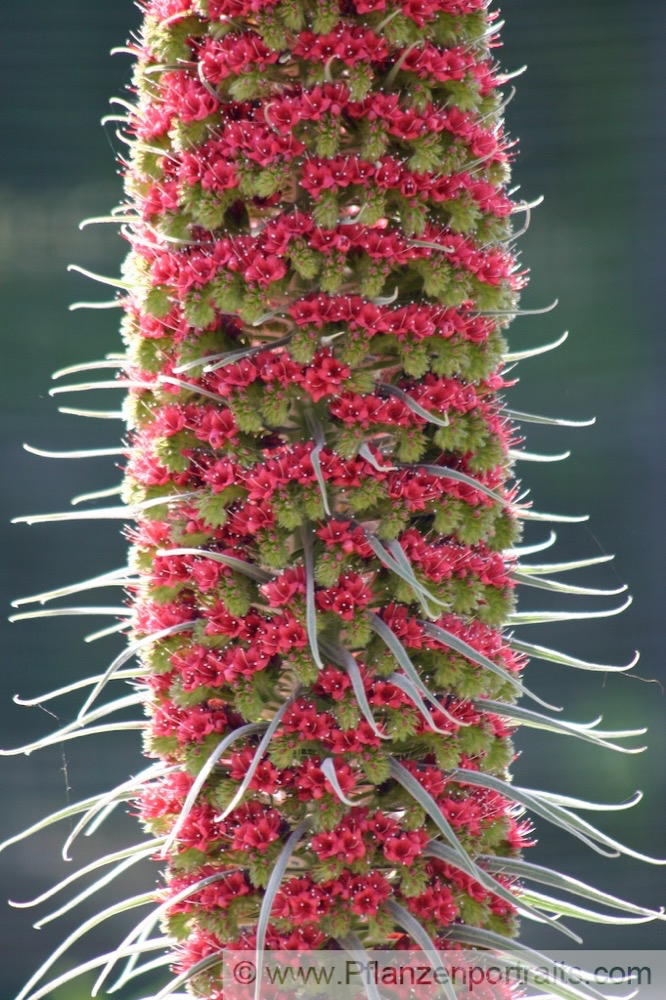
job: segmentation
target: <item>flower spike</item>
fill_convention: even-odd
[[[518,944],[521,918],[581,942],[562,920],[635,924],[664,917],[527,860],[532,829],[523,812],[551,823],[602,855],[662,864],[613,839],[579,815],[631,808],[641,796],[608,805],[512,784],[513,736],[525,726],[631,756],[643,728],[604,729],[602,721],[570,722],[532,690],[529,660],[591,671],[622,672],[634,665],[608,667],[514,637],[522,626],[607,617],[628,608],[630,598],[607,610],[523,610],[516,600],[528,587],[575,599],[625,595],[625,586],[590,587],[559,575],[606,563],[607,555],[540,561],[558,537],[529,524],[582,524],[588,517],[537,511],[516,476],[517,466],[565,461],[569,451],[532,450],[524,426],[589,427],[593,421],[542,416],[512,408],[513,366],[562,346],[568,335],[530,349],[506,342],[512,321],[551,312],[520,303],[527,279],[515,249],[541,199],[526,200],[510,182],[515,147],[502,118],[515,92],[496,58],[502,20],[481,0],[141,0],[142,28],[121,51],[133,57],[132,85],[105,119],[117,128],[126,193],[117,209],[81,223],[114,226],[130,250],[117,278],[69,268],[115,290],[110,301],[78,302],[69,308],[119,309],[123,351],[56,371],[51,395],[119,390],[124,398],[116,408],[60,407],[69,415],[122,422],[117,447],[25,450],[52,459],[112,458],[122,469],[122,484],[75,496],[69,510],[16,518],[23,524],[118,521],[130,546],[126,568],[19,599],[13,621],[96,615],[112,620],[85,641],[121,634],[125,646],[83,678],[17,703],[39,705],[80,693],[80,712],[53,733],[4,754],[27,754],[87,735],[139,732],[151,766],[111,790],[66,807],[1,846],[71,818],[64,858],[81,835],[92,836],[122,804],[140,819],[146,842],[103,854],[29,902],[37,906],[75,885],[74,894],[37,925],[67,914],[145,858],[157,865],[149,890],[85,919],[34,975],[16,1000],[41,1000],[79,974],[95,970],[92,997],[152,975],[152,1000],[223,999],[222,956],[229,949],[256,953],[256,1000],[264,995],[261,975],[267,951],[341,950],[364,962],[372,949],[421,949],[436,968],[451,945],[491,949],[501,965],[523,958],[532,978],[543,957]],[[145,905],[149,910],[113,951],[48,978],[60,957],[106,919]],[[554,985],[559,1000],[602,1000],[593,975]],[[89,591],[120,587],[120,607],[87,604]],[[515,990],[497,986],[497,1000],[512,1000]]]

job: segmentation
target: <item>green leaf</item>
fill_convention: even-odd
[[[568,735],[605,748],[628,754],[636,754],[644,751],[647,747],[631,748],[623,747],[608,741],[606,737],[623,738],[629,736],[643,735],[647,729],[613,732],[602,732],[595,730],[594,726],[601,720],[596,720],[592,725],[582,725],[551,718],[523,707],[493,701],[486,699],[478,699],[474,703],[480,711],[488,711],[531,727],[563,735]]]
[[[428,634],[478,665],[483,667],[510,685],[523,696],[527,696],[543,706],[555,711],[560,711],[561,709],[544,701],[528,689],[505,669],[496,664],[469,644],[441,627],[428,622],[422,622],[422,626]]]
[[[41,918],[33,925],[35,929],[39,929],[68,912],[110,883],[128,869],[139,862],[151,856],[155,850],[155,846],[160,844],[162,840],[154,840],[149,842],[149,846],[142,844],[140,850],[135,849],[130,853],[126,852],[116,852],[124,856],[111,870],[89,885],[72,899],[50,914]],[[76,878],[93,870],[108,862],[107,860],[89,866],[55,886],[47,893],[39,897],[40,901],[50,897]],[[36,905],[36,901],[32,901],[31,905]]]
[[[309,523],[301,526],[301,536],[303,544],[306,584],[306,627],[311,654],[318,669],[322,670],[324,666],[320,653],[320,649],[317,634],[317,616],[315,598],[315,587],[313,542],[312,531]]]
[[[409,911],[392,899],[390,899],[386,903],[387,908],[396,921],[409,935],[417,944],[426,956],[433,970],[438,973],[441,968],[445,964],[435,944],[430,936],[420,923]],[[448,978],[443,984],[438,981],[449,1000],[456,1000],[457,994]]]
[[[567,331],[560,336],[557,340],[543,346],[536,348],[528,349],[520,351],[508,352],[504,354],[504,359],[506,363],[516,362],[534,357],[551,351],[560,347],[567,339],[569,335]]]
[[[346,797],[339,783],[335,766],[335,760],[329,756],[321,763],[321,770],[333,788],[340,801],[345,805],[354,807],[357,803]]]
[[[590,611],[584,612],[516,612],[509,615],[507,625],[514,626],[576,620],[586,620],[596,618],[604,618],[619,615],[631,605],[633,600],[630,596],[620,607],[612,609],[594,612]]]
[[[636,851],[616,841],[555,802],[556,796],[546,796],[539,791],[520,788],[496,777],[478,772],[458,768],[453,770],[449,776],[452,780],[473,786],[489,788],[526,807],[582,841],[598,853],[612,857],[624,854],[651,864],[660,865],[666,864],[666,859],[656,859]]]
[[[57,731],[39,741],[11,750],[0,750],[0,756],[9,756],[21,754],[30,755],[33,751],[81,737],[105,733],[147,729],[148,723],[144,721],[130,721],[128,722],[119,722],[65,732]]]
[[[69,805],[45,817],[16,835],[6,840],[0,844],[0,852],[38,832],[64,819],[68,819],[83,812],[87,812],[99,802],[106,794],[102,793]]]
[[[276,861],[263,897],[257,923],[256,936],[256,952],[255,965],[256,981],[255,1000],[260,1000],[259,990],[261,986],[264,958],[264,953],[267,929],[274,901],[292,855],[308,828],[309,820],[303,820],[291,833],[285,842],[281,852]]]
[[[301,690],[297,690],[294,694],[283,703],[267,726],[253,726],[255,732],[265,728],[266,730],[256,750],[252,761],[235,795],[217,819],[221,822],[237,807],[254,776],[256,770],[270,743],[272,738],[287,710],[299,696]]]
[[[629,664],[622,666],[612,666],[593,663],[579,659],[552,649],[513,638],[509,642],[510,648],[517,652],[525,654],[533,658],[568,666],[576,669],[612,673],[618,673],[625,672],[631,669],[637,664],[640,655],[637,651]]]
[[[369,618],[371,626],[376,633],[385,643],[416,689],[440,712],[458,727],[464,727],[471,724],[458,719],[450,713],[430,691],[424,683],[401,642],[392,630],[378,615],[370,614]],[[432,728],[439,732],[434,726],[431,721]],[[395,677],[400,675],[391,675]]]
[[[663,917],[663,911],[653,911],[609,894],[590,886],[583,882],[554,870],[517,858],[500,858],[490,855],[480,856],[478,860],[496,874],[501,872],[546,885],[612,908],[644,916]]]
[[[562,969],[571,973],[573,982],[588,981],[595,981],[595,977],[579,969],[574,969],[561,963],[555,963],[541,953],[512,941],[504,936],[487,930],[465,926],[458,926],[446,929],[443,936],[451,940],[475,947],[492,950],[492,962],[499,964],[504,957],[509,958],[508,969],[515,971],[518,962],[521,969],[534,970],[538,975],[535,985],[543,985],[543,974],[545,969],[548,973],[548,992],[564,1000],[609,1000],[592,987],[586,985],[576,986],[562,983]]]
[[[161,549],[156,552],[157,557],[185,554],[190,554],[203,558],[207,558],[225,565],[245,575],[256,582],[265,583],[272,579],[274,575],[266,572],[259,567],[244,560],[224,554],[203,549],[187,548],[176,548],[172,549]]]
[[[106,920],[137,907],[147,905],[154,902],[154,893],[145,893],[128,898],[110,906],[95,914],[73,931],[59,947],[55,949],[29,980],[17,996],[15,1000],[24,1000],[28,997],[32,1000],[40,1000],[54,989],[53,982],[47,984],[35,992],[31,992],[33,987],[42,979],[44,975],[71,946],[88,932]],[[69,979],[80,973],[77,971],[67,974]],[[93,968],[101,964],[101,960],[96,958]]]
[[[195,804],[196,800],[207,780],[223,753],[237,740],[263,731],[265,727],[263,724],[249,724],[240,727],[229,734],[222,740],[208,758],[191,787],[176,821],[173,826],[161,850],[162,857],[167,857],[170,850]]]
[[[106,960],[103,968],[91,991],[91,996],[96,996],[118,960],[126,955],[128,949],[134,941],[141,940],[144,932],[149,932],[165,915],[173,906],[195,894],[208,886],[226,878],[231,874],[242,870],[237,868],[233,868],[215,872],[184,888],[159,905],[146,917],[142,919],[124,939],[115,951],[104,957]],[[146,902],[155,902],[156,898],[154,892],[146,897]],[[60,950],[54,957],[58,957],[64,952]],[[15,1000],[26,1000],[23,996]]]
[[[358,704],[366,720],[376,735],[383,740],[390,740],[389,736],[382,732],[377,725],[368,702],[359,667],[355,659],[347,650],[322,640],[321,647],[327,657],[345,669],[349,675]]]
[[[589,420],[578,421],[556,418],[550,418],[538,415],[529,414],[511,409],[505,409],[505,414],[512,419],[518,421],[553,426],[578,428],[592,426],[596,421],[596,417]]]
[[[614,555],[603,555],[585,559],[559,563],[537,565],[521,564],[516,567],[517,571],[528,574],[531,576],[546,575],[553,573],[560,573],[602,564],[610,562],[614,559]],[[539,551],[539,549],[532,549],[532,551]],[[527,554],[526,550],[523,550],[523,554]]]
[[[445,603],[436,598],[417,580],[409,563],[401,549],[402,557],[400,561],[384,547],[377,536],[369,530],[364,529],[366,540],[381,563],[391,572],[407,583],[414,593],[424,613],[430,617],[438,616],[433,613],[428,603],[429,600],[441,607],[446,607]]]
[[[62,856],[65,861],[70,861],[69,850],[80,833],[88,828],[85,835],[90,835],[121,802],[136,799],[136,792],[144,788],[146,784],[154,779],[161,778],[178,770],[178,765],[166,766],[160,763],[150,766],[136,776],[124,782],[107,792],[97,796],[68,835],[62,850]]]
[[[406,392],[397,387],[387,383],[380,383],[378,387],[384,394],[395,396],[401,400],[411,411],[429,423],[442,427],[448,427],[449,423],[448,416],[441,417],[434,414],[424,408]]]
[[[609,589],[600,589],[568,585],[539,576],[534,577],[524,572],[517,570],[510,574],[516,583],[551,592],[585,596],[615,596],[627,591],[626,584],[619,588]]]
[[[662,918],[656,915],[646,916],[630,916],[620,917],[609,914],[603,914],[575,904],[554,898],[538,892],[523,890],[520,894],[520,898],[534,906],[547,910],[557,915],[608,925],[624,925],[641,924]]]
[[[348,933],[337,938],[339,945],[349,954],[355,962],[360,963],[363,969],[369,966],[371,958],[369,954],[356,934],[352,933]],[[381,1000],[372,976],[363,976],[364,989],[369,1000]]]

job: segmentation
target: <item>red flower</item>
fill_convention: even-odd
[[[314,401],[318,402],[323,396],[334,394],[339,386],[350,376],[351,372],[350,368],[336,360],[330,352],[320,352],[309,366],[305,368],[302,383]]]
[[[244,272],[245,279],[249,282],[255,282],[265,287],[283,277],[287,273],[287,269],[285,261],[275,255],[269,255],[266,257],[256,256],[252,264],[250,264]]]
[[[407,833],[402,833],[396,837],[390,837],[384,842],[383,852],[386,859],[410,868],[416,858],[421,855],[429,838],[425,831],[420,830]]]

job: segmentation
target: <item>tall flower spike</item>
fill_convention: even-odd
[[[16,615],[111,614],[130,641],[127,650],[94,677],[44,695],[33,704],[82,688],[85,700],[77,722],[15,753],[115,728],[98,720],[140,701],[149,721],[115,724],[142,729],[150,765],[139,777],[52,815],[24,835],[68,817],[80,817],[66,844],[98,826],[119,803],[132,802],[152,840],[101,859],[103,885],[151,851],[168,863],[163,887],[88,918],[31,979],[17,1000],[36,1000],[83,970],[98,969],[97,992],[125,965],[121,982],[140,973],[142,956],[158,950],[174,975],[159,997],[185,986],[194,996],[222,1000],[221,951],[232,947],[274,949],[489,947],[512,957],[519,916],[539,920],[578,940],[559,916],[619,923],[662,916],[520,858],[532,841],[521,807],[558,826],[601,853],[637,855],[576,815],[587,803],[513,786],[508,779],[514,729],[528,725],[628,753],[640,751],[617,742],[643,733],[563,721],[521,680],[528,656],[590,670],[625,669],[596,665],[514,638],[513,627],[562,615],[514,611],[517,585],[594,597],[605,594],[550,579],[600,559],[542,565],[523,561],[553,543],[519,546],[522,521],[578,521],[571,515],[537,513],[519,497],[514,461],[564,458],[526,453],[516,421],[577,425],[505,409],[508,367],[552,347],[510,351],[503,334],[519,309],[526,272],[519,271],[514,246],[534,205],[514,202],[507,191],[514,146],[502,128],[507,80],[494,59],[499,23],[483,0],[148,0],[140,39],[126,50],[135,58],[132,102],[120,101],[126,200],[104,223],[116,221],[131,248],[120,280],[91,276],[119,290],[113,304],[122,307],[125,354],[62,371],[57,377],[117,368],[117,376],[59,386],[54,393],[103,388],[125,391],[126,444],[107,453],[125,456],[122,506],[32,517],[26,521],[104,517],[127,520],[128,567],[16,603],[45,602],[112,584],[126,589],[127,607],[57,608]],[[50,981],[50,969],[67,947],[108,915],[146,905],[153,907],[115,951]],[[606,915],[523,888],[524,879],[626,915]],[[130,679],[137,694],[98,705],[109,684]],[[89,865],[32,902],[39,903],[99,866]],[[584,985],[557,994],[572,1000],[599,995]],[[91,895],[85,890],[58,914]]]

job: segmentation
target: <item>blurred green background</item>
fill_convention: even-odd
[[[511,403],[517,409],[577,418],[597,414],[597,426],[575,432],[529,427],[528,446],[553,451],[573,447],[573,456],[565,465],[525,465],[520,471],[540,509],[591,513],[591,522],[561,530],[557,557],[617,553],[616,562],[579,578],[605,587],[627,580],[636,602],[622,618],[525,628],[523,637],[602,662],[624,662],[638,646],[644,655],[632,678],[585,674],[535,662],[527,682],[546,698],[566,705],[568,718],[586,720],[602,712],[613,727],[650,725],[650,750],[642,756],[621,756],[546,735],[520,734],[515,776],[523,784],[614,802],[642,787],[646,800],[632,812],[600,816],[606,830],[647,852],[664,854],[665,770],[663,620],[663,296],[666,7],[661,0],[506,0],[503,64],[510,70],[530,64],[507,114],[511,132],[522,141],[514,178],[524,197],[547,196],[521,246],[533,278],[523,304],[538,308],[560,297],[555,314],[516,320],[510,338],[515,348],[544,343],[568,327],[571,340],[555,354],[522,363]],[[72,299],[106,298],[105,291],[64,270],[72,260],[100,273],[116,273],[124,248],[108,226],[77,231],[81,217],[106,213],[121,197],[114,155],[122,149],[111,126],[99,128],[109,95],[121,93],[127,79],[127,57],[106,55],[113,45],[123,44],[139,16],[131,3],[40,0],[3,9],[0,70],[3,75],[0,238],[4,349],[2,366],[3,552],[2,602],[123,565],[123,542],[116,522],[26,527],[7,524],[13,515],[66,509],[71,496],[118,482],[112,459],[54,463],[24,453],[21,442],[54,449],[115,445],[119,425],[57,414],[57,404],[78,405],[78,398],[49,399],[49,376],[54,369],[118,349],[117,312],[66,312]],[[42,711],[12,706],[13,694],[28,696],[104,669],[120,643],[110,638],[87,647],[80,640],[98,620],[58,620],[11,625],[3,624],[2,743],[12,747],[72,719],[77,701],[51,702]],[[137,734],[68,743],[28,758],[2,760],[2,833],[8,836],[48,812],[119,782],[142,768]],[[606,860],[541,824],[533,858],[568,871],[619,894],[652,905],[666,901],[663,871],[628,859]],[[0,994],[9,998],[74,924],[71,915],[37,933],[29,928],[35,912],[2,908]],[[28,899],[73,870],[59,858],[66,822],[2,854],[2,898]],[[607,930],[580,925],[588,947],[664,947],[664,924]],[[134,822],[119,813],[96,836],[76,846],[74,865],[140,839]],[[117,944],[128,921],[120,919],[92,933],[74,951],[81,960]],[[149,867],[135,872],[104,898],[107,903],[151,885],[156,875]],[[558,947],[560,939],[528,923],[523,937],[540,946]],[[83,1000],[90,992],[86,980],[52,994],[54,1000]],[[121,994],[125,1000],[150,994],[147,984]],[[524,609],[552,603],[525,593]],[[80,405],[110,404],[109,392]],[[96,902],[86,902],[79,920],[95,912]],[[570,597],[559,608],[580,606]]]

